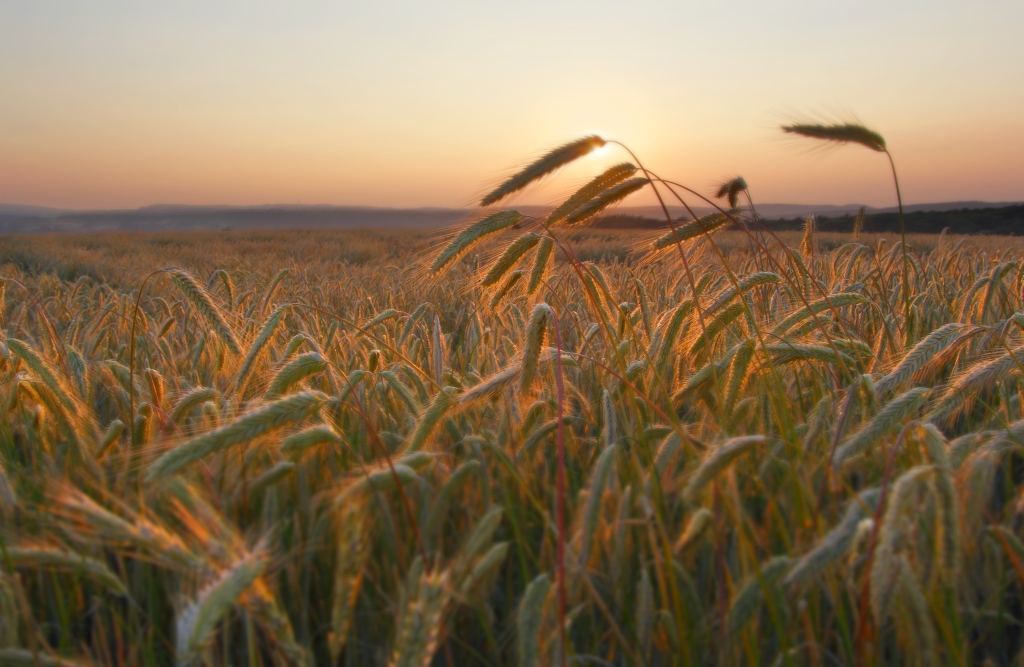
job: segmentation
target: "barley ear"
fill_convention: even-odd
[[[510,293],[522,278],[523,274],[523,270],[516,270],[511,273],[508,278],[498,290],[496,290],[489,303],[489,306],[492,310],[496,308],[505,296]]]
[[[122,580],[109,569],[105,563],[73,552],[47,547],[24,546],[7,548],[3,553],[6,562],[15,567],[52,569],[88,578],[118,594],[127,596],[128,592]]]
[[[787,575],[784,584],[788,587],[801,585],[809,581],[816,575],[845,554],[852,544],[860,522],[875,510],[879,501],[880,489],[872,489],[863,492],[848,503],[847,509],[842,519],[813,549],[798,560]]]
[[[319,352],[309,352],[295,358],[280,369],[272,379],[263,398],[269,401],[279,397],[287,392],[289,388],[306,378],[323,371],[328,368],[327,362]]]
[[[190,411],[206,402],[214,400],[218,397],[219,393],[216,389],[205,387],[199,387],[190,391],[182,396],[176,401],[169,414],[170,421],[180,425]]]

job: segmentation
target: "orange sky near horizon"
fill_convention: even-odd
[[[853,146],[823,154],[779,135],[778,125],[796,116],[855,116],[885,135],[899,167],[905,202],[1024,200],[1024,44],[1016,32],[1024,22],[1024,4],[1018,0],[810,2],[738,0],[727,5],[691,2],[525,2],[515,6],[466,2],[248,3],[0,2],[0,202],[66,208],[123,208],[156,204],[341,204],[386,206],[463,206],[521,163],[554,146],[592,131],[627,143],[654,172],[704,190],[741,173],[759,202],[893,205],[895,200],[884,157]],[[586,159],[519,200],[548,204],[600,168],[628,157],[610,148]]]

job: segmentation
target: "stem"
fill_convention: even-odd
[[[907,245],[905,229],[903,208],[900,187],[894,161],[890,152],[886,149],[885,154],[889,160],[897,196],[902,249],[903,269],[903,277],[904,312],[905,318],[904,324],[905,336],[905,346],[909,346],[910,342],[910,333],[909,329],[910,315],[910,287],[908,281],[908,266]]]
[[[556,437],[557,459],[556,487],[556,521],[558,534],[557,551],[558,615],[560,639],[559,646],[559,660],[561,667],[566,667],[566,634],[565,625],[566,605],[565,570],[565,527],[564,516],[565,510],[566,480],[563,419],[564,411],[564,389],[561,358],[560,324],[557,315],[552,309],[553,329],[556,346],[556,361],[555,368],[557,395],[557,418]]]
[[[135,346],[137,322],[137,317],[145,287],[148,280],[157,274],[165,272],[167,269],[161,269],[148,274],[140,286],[132,316],[130,341],[129,348],[129,384],[128,388],[129,400],[129,416],[128,423],[130,444],[134,448],[136,444],[135,437],[134,421],[135,417],[135,399],[134,392]]]

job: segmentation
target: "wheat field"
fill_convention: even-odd
[[[1024,249],[1014,239],[858,236],[770,233],[742,206],[657,233],[588,232],[581,226],[638,185],[631,165],[610,169],[541,221],[494,209],[447,236],[391,231],[58,236],[0,238],[0,318],[0,664],[7,665],[733,665],[1021,665],[1024,576],[1024,414]],[[492,202],[550,172],[541,161]]]

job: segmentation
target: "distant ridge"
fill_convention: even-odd
[[[481,214],[477,209],[441,208],[434,207],[408,208],[314,205],[216,206],[197,206],[162,204],[127,210],[76,211],[24,205],[0,204],[0,233],[82,233],[106,231],[134,232],[210,230],[360,228],[387,227],[428,229],[445,227],[467,221]],[[766,219],[786,219],[811,215],[834,217],[853,215],[860,209],[860,205],[759,204],[756,209]],[[970,210],[1010,207],[1014,202],[958,201],[907,205],[906,212]],[[615,209],[614,218],[634,217],[661,220],[663,211],[655,206],[627,207]],[[519,206],[522,212],[533,215],[544,214],[550,207],[536,206]],[[684,208],[672,206],[669,213],[676,219],[689,217]],[[871,215],[894,212],[896,207],[882,208],[865,207]],[[714,210],[705,205],[693,209],[698,216]]]

